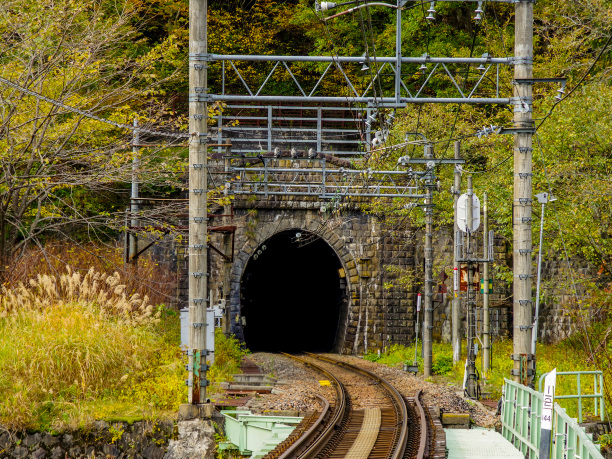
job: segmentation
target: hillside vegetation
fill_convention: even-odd
[[[147,306],[142,292],[134,298],[135,286],[125,291],[117,279],[102,304],[83,288],[74,297],[58,277],[36,277],[39,272],[19,273],[19,280],[35,278],[34,285],[19,286],[10,267],[38,247],[50,267],[56,262],[45,249],[51,240],[72,246],[113,245],[125,225],[132,171],[131,134],[124,129],[85,116],[0,83],[0,277],[3,289],[0,387],[9,394],[0,403],[0,422],[10,424],[12,408],[20,425],[41,425],[111,390],[116,404],[131,396],[128,381],[164,367],[164,396],[157,399],[154,387],[138,409],[174,409],[182,396],[176,347],[165,347],[169,338],[157,328],[177,319],[164,314],[158,303]],[[604,369],[612,368],[611,284],[612,280],[612,114],[611,57],[612,4],[604,0],[542,0],[535,3],[534,78],[567,77],[564,100],[556,102],[558,84],[544,83],[534,85],[534,193],[548,191],[559,199],[547,207],[543,253],[568,265],[542,286],[543,302],[563,302],[578,331],[573,340],[585,350],[589,364]],[[0,78],[115,123],[131,124],[136,116],[142,126],[168,131],[187,129],[185,96],[188,78],[188,0],[40,0],[5,0],[0,3]],[[308,0],[209,0],[209,52],[229,54],[394,55],[394,11],[375,6],[323,23]],[[513,144],[511,136],[474,136],[484,125],[511,126],[512,108],[496,106],[453,106],[432,104],[412,106],[396,112],[387,145],[403,142],[406,132],[420,132],[434,143],[436,157],[451,157],[453,140],[461,137],[465,173],[473,174],[476,193],[488,192],[494,231],[506,241],[508,253],[512,253]],[[509,56],[513,55],[514,5],[486,2],[483,22],[473,22],[474,3],[436,2],[436,21],[426,21],[428,2],[413,3],[403,12],[403,55],[408,56]],[[153,138],[158,144],[140,150],[141,194],[177,198],[184,189],[187,151],[180,138]],[[417,226],[423,224],[421,210],[409,210],[401,201],[374,203],[366,209],[391,223],[407,217]],[[435,225],[452,223],[451,168],[439,168],[441,192],[436,195]],[[414,146],[399,150],[384,150],[368,159],[363,167],[395,169],[399,155],[421,155]],[[337,74],[318,89],[322,95],[347,95],[345,81]],[[238,67],[251,85],[265,80],[265,67],[244,63]],[[109,265],[105,275],[81,274],[77,282],[97,282],[110,290],[115,269]],[[511,266],[495,266],[495,288],[507,287],[512,279]],[[460,85],[466,85],[482,75],[472,65],[455,70]],[[293,90],[284,78],[274,76],[265,87],[272,93],[287,94]],[[314,83],[319,68],[302,63],[294,68],[296,75]],[[361,90],[372,82],[372,73],[346,67]],[[512,68],[500,67],[500,81],[508,94],[512,89]],[[446,95],[453,88],[441,83],[427,88],[429,96]],[[220,87],[220,67],[210,66],[211,88]],[[242,82],[235,74],[225,82],[227,91],[238,90]],[[162,219],[157,214],[146,220],[154,237]],[[569,260],[588,264],[590,269],[572,270]],[[535,205],[533,231],[537,242],[539,209]],[[95,336],[113,336],[116,342],[99,343]],[[416,85],[423,76],[415,69],[409,80]],[[165,218],[183,211],[177,207],[161,213]],[[383,75],[378,90],[391,83],[389,75]],[[490,91],[494,80],[486,76],[483,89]],[[108,386],[97,380],[102,374],[107,376]],[[22,407],[20,396],[34,401]],[[69,286],[76,273],[65,274]],[[181,232],[169,228],[178,239]]]

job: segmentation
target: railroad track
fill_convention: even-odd
[[[263,458],[266,459],[419,459],[439,457],[435,452],[435,441],[433,437],[433,425],[420,400],[421,390],[413,397],[404,397],[394,387],[381,377],[361,368],[332,358],[307,353],[307,359],[284,354],[308,366],[325,377],[336,390],[335,402],[331,403],[318,395],[323,407],[320,413],[307,416],[291,435]],[[363,409],[353,409],[355,404],[362,401],[352,399],[351,393],[355,388],[348,390],[346,384],[350,386],[367,386],[370,406]],[[359,375],[361,382],[356,383],[355,375]]]

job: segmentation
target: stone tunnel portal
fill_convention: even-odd
[[[315,352],[328,352],[333,350],[339,337],[340,322],[347,296],[345,279],[342,273],[342,265],[334,250],[319,236],[303,230],[297,229],[278,233],[260,245],[248,261],[243,274],[241,284],[241,314],[244,319],[244,337],[246,345],[251,351],[290,352],[310,351]]]

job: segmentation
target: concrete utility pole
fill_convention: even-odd
[[[467,216],[466,220],[467,234],[467,255],[468,259],[467,266],[467,322],[468,333],[467,340],[467,356],[468,364],[467,371],[468,375],[466,388],[469,397],[473,398],[477,397],[476,389],[475,368],[475,352],[474,348],[476,331],[475,302],[475,294],[473,286],[474,270],[474,265],[472,261],[474,252],[473,248],[474,244],[473,229],[473,181],[472,176],[468,176],[467,195]]]
[[[533,318],[532,297],[532,236],[531,231],[532,209],[532,139],[533,133],[532,106],[533,52],[533,1],[521,0],[515,4],[515,62],[514,109],[514,128],[520,130],[515,134],[514,151],[514,179],[513,224],[514,271],[513,294],[514,327],[513,352],[514,367],[512,371],[514,382],[530,385],[532,372],[528,363],[531,359],[531,339]]]
[[[424,309],[423,340],[424,376],[429,378],[432,373],[432,340],[433,318],[433,293],[432,289],[433,283],[433,200],[434,172],[434,166],[427,163],[428,172],[426,182],[427,191],[425,203],[425,215],[426,219],[424,256],[425,266],[425,286],[424,290],[425,294]],[[428,144],[425,148],[425,159],[433,159],[433,146]]]
[[[189,39],[189,130],[190,134],[189,151],[189,325],[189,379],[187,383],[189,387],[189,404],[200,404],[206,402],[206,364],[207,346],[206,342],[207,276],[207,101],[207,0],[190,0]],[[214,323],[207,326],[214,327]]]
[[[223,266],[224,271],[223,282],[223,296],[225,307],[225,311],[223,321],[223,330],[224,334],[230,334],[230,310],[229,306],[230,300],[230,285],[231,271],[233,256],[233,234],[226,232],[223,235],[223,252],[226,256]],[[225,148],[224,170],[226,174],[226,180],[229,184],[230,180],[229,172],[230,166],[230,159],[226,157],[231,156],[231,144],[229,139],[225,139],[224,142],[227,146]],[[226,226],[233,225],[232,217],[228,216],[233,212],[231,203],[224,206],[224,215],[225,213],[224,221]]]
[[[484,260],[483,265],[483,349],[482,353],[483,369],[483,379],[487,379],[490,366],[490,328],[489,305],[489,262]],[[488,220],[488,206],[487,193],[484,193],[483,198],[483,259],[486,260],[489,256],[489,245]]]
[[[132,151],[133,153],[132,172],[131,201],[130,209],[131,217],[131,227],[139,227],[139,222],[137,215],[139,208],[139,201],[136,199],[139,198],[139,179],[138,175],[139,163],[139,133],[137,129],[134,129],[133,133]],[[128,260],[136,266],[137,261],[136,256],[138,252],[138,239],[135,233],[136,229],[131,232],[126,232],[130,237]],[[137,128],[138,124],[138,120],[136,117],[133,122],[134,128]]]
[[[456,364],[460,362],[461,358],[461,314],[460,281],[460,264],[458,261],[457,250],[454,250],[454,276],[459,276],[457,280],[454,279],[454,294],[452,308],[452,322],[451,339],[453,351],[453,363]],[[457,202],[461,193],[461,171],[458,164],[455,165],[453,194],[454,198],[454,247],[458,246],[457,236],[459,229],[457,221]],[[454,155],[455,159],[461,159],[461,154],[460,149],[461,145],[460,141],[454,142]]]

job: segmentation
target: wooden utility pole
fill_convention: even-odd
[[[515,43],[514,128],[518,130],[515,135],[514,144],[513,245],[514,249],[513,310],[514,314],[513,349],[514,368],[512,372],[515,382],[529,385],[531,378],[529,367],[533,317],[532,298],[532,204],[532,139],[534,126],[532,116],[533,40],[533,2],[529,0],[519,0],[515,5]]]
[[[190,135],[189,148],[189,351],[189,403],[200,404],[206,402],[206,364],[207,346],[206,342],[207,278],[207,103],[207,0],[190,0],[189,35],[189,131]]]
[[[426,219],[424,257],[425,265],[425,285],[424,290],[425,294],[424,309],[423,340],[424,376],[429,378],[432,373],[432,340],[433,318],[433,249],[433,207],[434,167],[427,164],[428,169],[426,183],[427,188],[425,214]],[[433,146],[428,144],[425,148],[425,159],[433,159]]]
[[[453,351],[453,363],[456,364],[460,362],[461,358],[461,321],[460,274],[460,263],[457,261],[458,257],[456,249],[454,251],[454,295],[452,305],[452,322],[451,339]],[[457,221],[457,202],[461,193],[461,171],[458,164],[455,165],[453,194],[454,198],[454,230],[453,235],[455,249],[458,244],[457,237],[459,229]],[[455,159],[461,159],[461,142],[457,140],[454,144],[454,155]],[[456,275],[459,278],[455,279]]]

